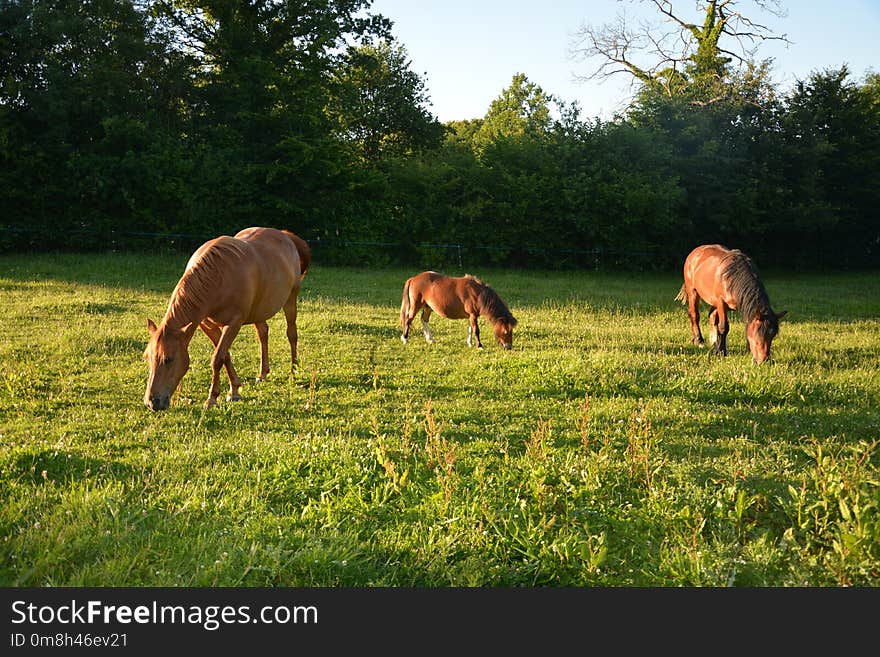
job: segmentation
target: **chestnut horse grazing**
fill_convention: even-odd
[[[469,319],[467,343],[470,348],[475,343],[478,348],[482,348],[478,323],[479,316],[483,315],[494,325],[494,335],[504,349],[512,349],[513,328],[518,324],[506,304],[492,288],[480,280],[468,274],[462,277],[451,277],[427,270],[410,278],[404,284],[400,311],[401,339],[406,345],[412,322],[418,312],[422,311],[421,320],[425,338],[428,343],[435,342],[430,330],[429,321],[432,310],[447,319]]]
[[[238,232],[234,237],[220,236],[205,243],[194,252],[172,294],[164,317],[158,327],[147,318],[150,339],[143,355],[150,369],[143,402],[153,411],[167,409],[172,395],[190,366],[188,348],[197,328],[201,328],[215,346],[211,361],[212,380],[205,408],[215,406],[219,393],[219,370],[224,366],[231,386],[226,401],[239,400],[241,383],[232,364],[229,350],[242,325],[254,324],[261,349],[259,381],[264,380],[269,372],[268,355],[268,319],[284,308],[293,366],[297,363],[297,301],[302,281],[312,260],[308,243],[289,231],[262,227],[251,227]]]
[[[701,299],[713,308],[709,313],[710,341],[719,355],[727,355],[726,338],[729,330],[728,311],[737,310],[745,323],[748,346],[755,363],[762,363],[770,359],[771,344],[779,329],[779,322],[788,312],[774,313],[765,288],[751,259],[739,250],[732,250],[718,244],[697,246],[686,258],[683,269],[684,282],[676,299],[687,305],[694,345],[705,345],[699,326],[699,304]]]

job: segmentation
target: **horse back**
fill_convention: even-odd
[[[717,307],[723,303],[732,309],[736,308],[736,301],[728,289],[725,274],[733,258],[745,257],[740,251],[731,249],[719,244],[707,244],[695,248],[688,256],[684,265],[684,282],[685,288],[696,290],[697,294],[707,303],[712,306]]]
[[[216,268],[222,271],[222,281],[215,285],[215,302],[209,316],[224,325],[234,314],[242,317],[245,324],[265,321],[277,313],[300,288],[302,277],[299,253],[294,242],[281,231],[273,228],[254,227],[240,231],[233,237],[223,237],[212,240]]]
[[[419,298],[435,312],[448,319],[460,319],[467,318],[474,310],[474,305],[479,295],[479,283],[472,277],[453,277],[431,271],[425,271],[409,279],[410,298]]]
[[[300,277],[304,275],[311,261],[311,250],[306,242],[290,231],[264,227],[253,227],[241,231],[233,238],[252,246],[257,259],[274,267],[281,267],[290,270]]]

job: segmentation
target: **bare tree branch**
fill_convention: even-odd
[[[605,78],[620,72],[626,72],[643,81],[647,82],[652,79],[651,73],[634,62],[629,55],[630,50],[644,50],[643,36],[629,28],[625,14],[619,14],[615,23],[596,28],[590,25],[584,25],[578,33],[579,38],[572,51],[575,57],[586,59],[599,57],[603,60],[594,71],[584,79]]]
[[[674,14],[671,1],[657,0],[651,0],[652,2],[662,14],[666,15],[670,20],[680,25],[682,29],[692,32],[699,27],[692,23],[687,23]]]
[[[691,21],[675,8],[673,0],[638,0],[654,7],[666,26],[644,22],[635,30],[629,24],[625,12],[619,13],[614,22],[598,26],[584,24],[575,34],[569,50],[570,57],[577,61],[599,60],[592,73],[574,76],[580,80],[603,79],[622,73],[631,75],[635,80],[660,87],[670,93],[673,79],[685,80],[683,73],[691,74],[701,66],[704,74],[716,67],[721,72],[731,60],[742,66],[752,61],[761,42],[772,40],[788,42],[787,36],[774,33],[770,27],[747,16],[737,6],[744,3],[737,0],[701,0],[697,2],[697,11],[702,13],[702,23]],[[784,16],[779,0],[751,0],[751,4],[759,11],[779,17]],[[715,63],[706,64],[706,52],[716,52]],[[735,43],[734,47],[720,45],[721,38]],[[698,52],[704,52],[699,61],[695,57]]]

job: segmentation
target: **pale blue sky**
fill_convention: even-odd
[[[585,117],[611,118],[629,96],[629,76],[617,76],[607,81],[576,82],[574,76],[590,74],[593,65],[574,61],[569,55],[573,35],[584,22],[597,26],[610,21],[623,9],[631,16],[659,17],[646,3],[609,0],[387,0],[374,0],[372,10],[394,21],[393,33],[411,58],[410,68],[425,79],[434,114],[442,121],[483,117],[491,103],[520,71],[545,90],[569,103],[577,100]],[[786,34],[792,43],[787,46],[777,42],[766,42],[758,49],[758,59],[774,58],[773,77],[783,91],[789,89],[796,79],[806,79],[811,72],[848,64],[855,80],[861,80],[868,70],[880,71],[880,0],[782,0],[788,16],[780,18],[754,11],[749,1],[739,3],[744,13],[770,26],[776,34]],[[672,4],[685,15],[695,7],[695,0],[678,0]]]

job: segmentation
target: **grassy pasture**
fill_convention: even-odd
[[[466,349],[466,322],[432,319],[437,344],[425,344],[416,319],[410,344],[401,345],[397,323],[402,282],[415,271],[329,268],[317,261],[306,279],[300,304],[300,368],[291,376],[282,314],[270,321],[270,380],[255,386],[259,352],[254,331],[245,326],[232,348],[245,400],[203,411],[209,380],[210,342],[199,333],[191,346],[192,365],[167,413],[153,413],[144,408],[146,317],[159,321],[186,256],[109,254],[0,256],[0,584],[7,586],[806,586],[879,585],[880,571],[880,279],[876,274],[763,273],[775,310],[788,310],[769,365],[755,367],[747,353],[742,322],[734,315],[726,360],[690,345],[685,308],[673,300],[681,283],[679,275],[472,271],[494,286],[519,320],[512,352],[499,350],[483,322],[484,351]]]

